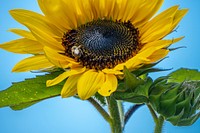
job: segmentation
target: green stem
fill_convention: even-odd
[[[164,122],[164,117],[160,115],[158,119],[158,117],[155,112],[151,106],[152,105],[147,104],[147,105],[154,120],[155,124],[154,133],[162,133],[163,126]]]
[[[158,117],[155,112],[151,106],[152,105],[147,104],[147,108],[148,107],[153,118],[155,125],[158,121]]]
[[[111,119],[112,117],[112,122],[110,124],[111,129],[112,133],[122,133],[122,126],[121,122],[119,109],[119,105],[117,101],[118,100],[116,100],[112,97],[107,97],[108,107],[110,113]]]
[[[124,122],[125,126],[126,125],[128,121],[135,112],[136,110],[140,108],[140,107],[144,105],[145,104],[138,104],[131,106],[128,110],[125,115]]]
[[[112,123],[110,122],[112,121],[109,115],[102,107],[97,101],[92,98],[89,98],[88,100],[97,110],[108,123]]]
[[[159,116],[158,121],[156,124],[154,131],[154,133],[162,133],[163,126],[164,122],[164,117],[163,116]]]
[[[117,103],[119,111],[120,121],[121,119],[121,124],[122,130],[124,128],[125,124],[124,125],[125,120],[124,122],[125,118],[124,113],[124,108],[121,100],[118,100]]]

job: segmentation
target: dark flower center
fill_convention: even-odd
[[[123,22],[117,21],[115,22],[111,20],[94,20],[94,21],[86,23],[87,24],[82,25],[76,29],[71,30],[64,34],[63,38],[62,39],[62,44],[65,48],[65,54],[70,57],[75,59],[79,62],[84,66],[91,69],[101,70],[105,68],[112,68],[118,64],[124,62],[134,56],[139,44],[139,34],[137,29],[129,22]]]

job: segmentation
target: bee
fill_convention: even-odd
[[[81,57],[83,53],[81,49],[81,45],[77,46],[73,46],[71,49],[72,55],[76,58],[80,58]]]

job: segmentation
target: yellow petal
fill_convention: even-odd
[[[79,21],[79,13],[78,13],[80,9],[79,8],[77,2],[77,0],[72,0],[74,1],[68,0],[60,0],[60,1],[62,5],[62,6],[59,7],[61,11],[60,14],[61,12],[61,16],[65,17],[66,23],[71,29],[77,28]],[[65,24],[65,21],[62,22]],[[84,0],[86,1],[88,0]]]
[[[113,15],[111,16],[113,19],[114,20],[120,20],[121,16],[122,17],[120,12],[123,12],[125,9],[125,5],[126,7],[127,0],[124,0],[123,2],[120,0],[116,0],[115,3],[113,10]]]
[[[94,70],[90,70],[86,72],[80,77],[80,78],[77,85],[78,93],[79,97],[84,100],[87,99],[92,96],[100,89],[103,84],[105,79],[104,78],[104,74],[101,72],[95,72]]]
[[[164,37],[170,32],[173,21],[173,18],[167,18],[169,19],[164,19],[159,21],[158,23],[154,23],[145,33],[141,35],[141,42],[144,43],[152,42],[153,41],[158,40]]]
[[[165,0],[155,0],[151,1],[147,0],[143,1],[141,0],[137,0],[141,2],[140,3],[138,6],[138,9],[137,9],[135,14],[131,19],[130,21],[135,25],[133,26],[140,27],[145,24],[148,20],[150,20],[153,15],[155,15],[155,13],[159,10],[162,5],[164,1]]]
[[[81,0],[76,0],[68,2],[66,0],[66,6],[71,6],[69,7],[73,9],[73,7],[76,8],[76,12],[72,10],[75,15],[73,16],[66,16],[69,17],[76,17],[76,18],[77,23],[78,21],[77,26],[81,26],[79,25],[84,24],[93,20],[94,20],[94,17],[93,12],[91,7],[92,5],[94,9],[94,5],[91,3],[94,1],[88,0],[84,0],[84,2]],[[95,3],[98,3],[98,1],[96,0]],[[72,20],[75,18],[71,19]],[[73,23],[72,21],[71,23]],[[70,3],[71,2],[73,3]]]
[[[62,7],[64,6],[62,1],[60,0],[38,0],[38,5],[39,3],[40,8],[47,18],[61,30],[64,32],[66,32],[66,29],[71,29],[69,25],[69,21],[71,21],[66,17],[65,13],[64,13],[67,8],[68,7]]]
[[[127,5],[127,0],[122,0],[124,1],[119,0],[117,1],[116,2],[113,13],[113,19],[116,20],[114,19],[118,20],[122,19],[123,15],[124,12],[125,14],[125,10]]]
[[[162,59],[162,58],[166,57],[169,52],[169,50],[164,49],[160,49],[156,51],[150,56],[147,58],[150,60],[149,63],[153,63],[157,61]]]
[[[136,14],[138,10],[138,9],[143,1],[141,0],[127,0],[127,1],[126,5],[123,5],[125,6],[120,8],[124,10],[120,10],[119,14],[119,18],[117,19],[121,19],[121,20],[126,22],[129,21],[130,21],[130,19],[134,17]],[[122,2],[124,3],[125,1],[123,0]]]
[[[42,29],[41,30],[45,31],[49,34],[53,36],[61,36],[63,33],[56,28],[50,21],[40,14],[38,14],[38,13],[27,10],[21,9],[13,9],[15,10],[10,10],[10,13],[13,18],[20,23],[24,25],[29,24],[36,25],[34,26],[38,26]]]
[[[151,20],[140,29],[141,40],[143,44],[144,43],[145,43],[161,39],[162,38],[168,34],[171,30],[171,28],[173,24],[174,17],[178,9],[178,6],[174,6],[170,8],[161,13]]]
[[[97,90],[99,91],[97,92],[103,96],[109,96],[115,91],[116,91],[118,83],[116,76],[111,74],[106,74],[106,80],[104,84],[102,85],[101,89]]]
[[[77,62],[73,59],[69,57],[67,57],[67,56],[60,53],[57,53],[59,52],[55,50],[48,47],[44,47],[45,54],[49,60],[51,62],[57,66],[62,68],[66,68],[69,67],[69,63],[78,65],[79,63]]]
[[[113,14],[113,10],[115,5],[115,1],[111,0],[99,0],[99,1],[104,3],[100,5],[104,5],[105,6],[101,6],[100,12],[101,10],[101,16],[105,16],[104,17],[106,16],[108,18],[112,18]]]
[[[146,49],[153,47],[151,48],[159,49],[168,47],[172,44],[177,42],[183,39],[185,37],[178,37],[180,38],[176,38],[171,40],[159,40],[145,44],[139,52],[139,53],[145,50],[148,50]]]
[[[25,59],[21,61],[15,65],[12,71],[15,72],[22,72],[34,70],[39,70],[52,67],[54,66],[53,64],[49,62],[47,58],[43,55],[35,55],[37,56],[33,56]]]
[[[180,37],[172,40],[160,40],[145,44],[143,48],[138,52],[136,56],[132,57],[132,58],[125,62],[125,64],[120,64],[114,69],[123,69],[124,65],[125,66],[129,69],[134,69],[140,67],[144,64],[152,63],[157,61],[163,58],[167,55],[169,51],[162,48],[166,48],[172,44],[177,42],[181,40],[184,37]]]
[[[114,6],[116,6],[116,1],[110,0],[97,0],[93,1],[89,0],[85,0],[88,2],[90,3],[88,5],[91,5],[87,7],[89,8],[86,8],[89,10],[84,10],[84,8],[80,8],[82,9],[80,10],[85,12],[84,14],[92,14],[89,16],[91,16],[89,20],[91,20],[91,18],[95,19],[102,18],[109,18],[107,19],[113,18],[113,14]],[[83,3],[83,2],[80,2],[82,0],[79,0],[78,4],[79,3]],[[85,11],[87,11],[91,13],[86,13]],[[84,1],[84,3],[86,2]]]
[[[147,40],[145,41],[141,41],[144,42],[148,42],[152,40],[156,40],[162,38],[171,32],[178,24],[181,20],[186,14],[188,11],[188,9],[177,10],[177,7],[179,6],[175,6],[171,8],[170,8],[163,13],[162,15],[162,12],[160,16],[159,14],[157,19],[156,17],[154,22],[152,19],[153,24],[154,23],[152,26],[154,25],[158,28],[153,28],[152,27],[153,31],[149,29],[150,30],[146,32],[146,33],[141,36],[145,37],[145,34],[148,35],[148,34],[150,35],[143,40]],[[170,25],[170,29],[168,29],[167,24],[166,26],[167,21],[165,22],[159,22],[162,24],[155,24],[156,18],[158,22],[159,21],[161,20],[159,19],[165,19],[161,17],[165,17],[164,16],[166,15],[166,19],[168,14],[170,16],[169,21],[170,20],[168,23],[170,23],[171,22],[170,17],[171,19],[172,17],[172,24],[168,25],[169,27]],[[158,34],[159,31],[161,32],[162,30],[158,30],[160,29],[163,29],[163,33],[162,31],[162,34]],[[166,25],[163,26],[162,23]]]
[[[31,24],[27,23],[26,25],[32,33],[34,36],[42,45],[50,47],[53,49],[57,50],[58,51],[63,51],[65,50],[61,43],[62,42],[58,42],[55,37],[56,36],[53,36],[49,34],[45,30],[41,29],[39,25]]]
[[[129,69],[135,69],[142,66],[144,64],[148,63],[150,60],[147,58],[153,54],[151,53],[155,53],[154,52],[159,49],[156,49],[155,47],[151,47],[149,48],[144,50],[139,52],[140,53],[138,53],[133,57],[127,61],[126,60],[125,64],[122,64],[125,66]],[[120,67],[122,69],[123,69],[121,65]]]
[[[46,83],[47,87],[55,85],[61,82],[67,78],[71,76],[83,73],[86,69],[85,67],[83,68],[75,68],[68,71],[64,72],[57,77],[51,80],[48,80]]]
[[[70,76],[65,83],[62,89],[61,94],[62,98],[71,97],[69,96],[74,96],[77,92],[77,85],[78,79],[79,79],[81,75],[79,73],[78,75]]]
[[[42,44],[47,45],[51,47],[59,50],[63,50],[64,48],[60,45],[62,44],[58,43],[54,37],[57,36],[62,36],[63,34],[63,32],[59,31],[58,28],[57,28],[43,16],[37,13],[31,11],[20,9],[14,9],[16,10],[11,10],[10,13],[14,19],[21,23],[22,24],[29,28],[29,29],[32,33],[35,38]]]
[[[19,39],[4,43],[5,44],[0,45],[0,48],[4,49],[11,52],[23,54],[36,54],[43,53],[43,45],[42,45],[36,41],[24,38],[20,39]]]
[[[177,11],[179,6],[173,6],[164,11],[159,14],[152,19],[140,29],[140,33],[143,34],[149,29],[153,29],[150,27],[153,27],[151,26],[155,24],[153,23],[159,23],[160,20],[169,19],[169,18],[173,18]]]
[[[172,31],[175,27],[176,27],[183,17],[187,14],[188,10],[189,9],[181,9],[183,10],[178,10],[175,15],[174,18],[173,24],[171,28]]]
[[[124,74],[120,71],[119,71],[112,69],[108,69],[106,68],[101,71],[107,74],[111,74],[118,75]]]
[[[116,65],[113,70],[115,71],[119,71],[124,69],[125,63],[119,63],[121,64]]]
[[[125,61],[125,66],[129,69],[131,69],[129,70],[135,69],[139,67],[144,63],[148,61],[146,56],[142,57],[144,56],[136,56],[134,57],[126,62]]]
[[[31,32],[25,30],[19,29],[10,29],[9,31],[14,33],[23,37],[31,40],[35,40],[36,41],[35,37],[31,34]]]

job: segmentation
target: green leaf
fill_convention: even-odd
[[[133,74],[125,67],[124,67],[125,81],[125,86],[126,90],[130,89],[134,91],[135,88],[139,85],[143,84],[145,82],[143,80],[138,77],[137,77]]]
[[[182,69],[179,69],[169,74],[170,79],[169,77],[168,82],[176,82],[180,83],[184,81],[193,80],[200,80],[200,72],[198,70],[194,69],[180,68]]]
[[[37,76],[36,78],[27,79],[24,81],[16,83],[13,83],[13,85],[7,89],[2,91],[0,91],[0,107],[3,107],[10,106],[12,109],[17,110],[23,109],[32,105],[45,99],[51,98],[52,97],[59,96],[63,85],[63,83],[59,84],[55,86],[49,87],[47,89],[46,85],[46,81],[50,79],[52,79],[58,76],[61,72],[54,72],[49,74],[41,76]]]
[[[11,109],[16,110],[21,110],[29,107],[39,102],[40,101],[36,101],[34,102],[29,102],[17,105],[11,106],[10,107]]]

